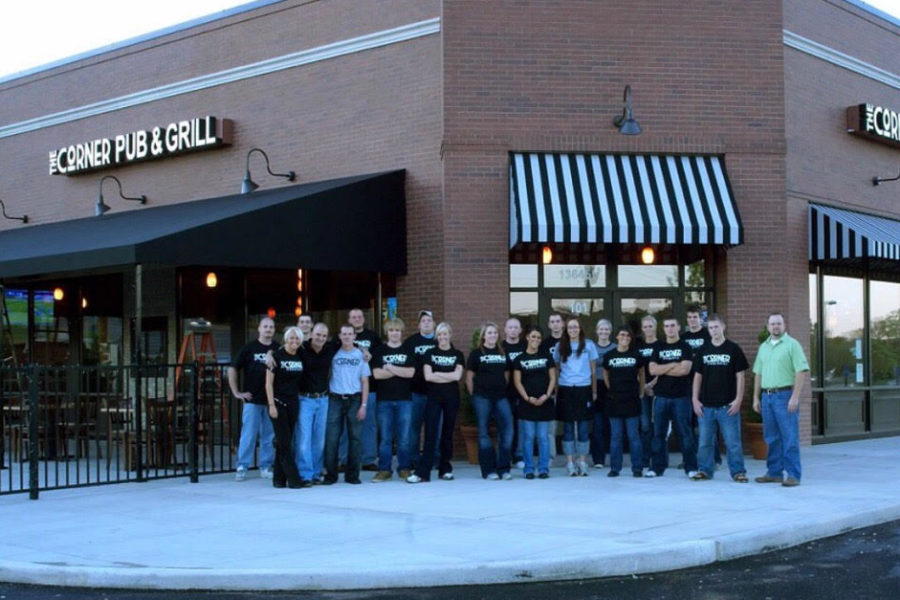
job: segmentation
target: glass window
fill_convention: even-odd
[[[705,275],[705,261],[701,259],[701,260],[684,266],[685,287],[705,287],[706,276]]]
[[[618,269],[619,287],[678,287],[678,265],[619,265]]]
[[[533,264],[510,264],[510,271],[509,288],[538,287],[538,266]]]
[[[663,335],[661,324],[662,320],[673,316],[673,303],[671,298],[665,297],[658,298],[621,298],[620,307],[621,321],[630,326],[635,336],[640,336],[642,331],[641,326],[641,319],[649,314],[657,319],[659,336]]]
[[[524,327],[530,325],[537,325],[539,305],[539,297],[538,292],[510,292],[510,303],[509,314],[518,318]]]
[[[548,288],[601,288],[606,286],[606,269],[604,265],[544,265],[544,286]]]
[[[819,319],[818,283],[816,274],[809,274],[809,287],[810,341],[810,355],[809,359],[811,386],[814,388],[821,386],[821,382],[819,370],[819,330],[820,326]]]
[[[572,317],[577,318],[587,337],[591,339],[594,333],[597,321],[603,318],[610,318],[610,316],[605,310],[603,298],[570,298],[551,298],[551,311],[561,313],[565,319]]]
[[[853,387],[865,385],[865,378],[863,358],[863,280],[858,278],[831,276],[825,276],[823,283],[824,313],[824,382],[826,387]]]
[[[870,284],[870,329],[872,385],[887,385],[900,386],[900,284],[891,282],[872,280]]]

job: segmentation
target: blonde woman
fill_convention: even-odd
[[[509,376],[507,356],[499,343],[499,328],[495,323],[487,322],[480,329],[478,346],[469,355],[466,372],[466,388],[471,396],[476,415],[479,434],[478,445],[478,454],[482,477],[491,480],[511,480],[510,468],[513,433],[512,413],[507,394]],[[497,424],[497,450],[495,451],[489,432],[489,424],[492,414]]]
[[[267,369],[265,386],[269,416],[272,421],[275,434],[275,461],[273,467],[273,486],[277,488],[298,488],[310,486],[310,482],[301,480],[294,458],[294,433],[298,419],[300,386],[303,378],[303,364],[300,354],[300,348],[303,341],[303,334],[299,327],[294,326],[285,329],[283,336],[283,347],[275,351],[273,358],[273,365]]]

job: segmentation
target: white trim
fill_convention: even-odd
[[[136,106],[179,95],[264,75],[278,71],[419,38],[440,32],[440,17],[430,19],[304,50],[290,54],[189,79],[34,118],[0,127],[0,139],[122,109]]]
[[[788,30],[783,30],[783,44],[795,49],[830,63],[836,65],[894,88],[900,90],[900,75],[885,70],[829,47],[801,36]]]

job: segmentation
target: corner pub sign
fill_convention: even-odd
[[[232,144],[232,121],[211,116],[205,116],[170,123],[147,130],[140,130],[107,138],[102,138],[66,146],[49,152],[49,174],[54,175],[72,175],[134,163],[158,159],[194,151],[213,149]]]

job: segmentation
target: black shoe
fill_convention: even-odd
[[[332,485],[338,482],[336,477],[333,478],[331,477],[325,477],[322,481],[322,485]]]
[[[549,474],[545,472],[541,473],[538,476],[539,479],[547,479],[549,478]]]
[[[273,480],[273,487],[276,488],[285,488],[286,486],[286,482]]]
[[[302,480],[298,480],[296,481],[290,481],[287,485],[288,488],[293,489],[299,489],[303,487],[305,487]]]
[[[363,466],[361,470],[371,472],[375,472],[379,471],[378,465],[373,463],[372,464],[368,464]]]
[[[313,486],[313,482],[309,480],[305,480],[301,479],[300,483],[300,487],[303,488],[309,488]]]
[[[525,475],[525,479],[529,480],[533,480],[535,477],[533,473],[529,473]]]
[[[343,464],[339,464],[338,469],[337,468],[338,473],[342,473],[345,471],[346,467],[347,466]]]
[[[633,477],[636,478],[643,478],[643,473],[640,471],[633,471]]]
[[[345,483],[356,485],[356,484],[360,484],[362,483],[360,479],[358,478],[351,478],[349,479],[345,479]]]
[[[610,471],[609,473],[608,471],[607,477],[617,477],[619,476],[619,472],[617,471]]]

